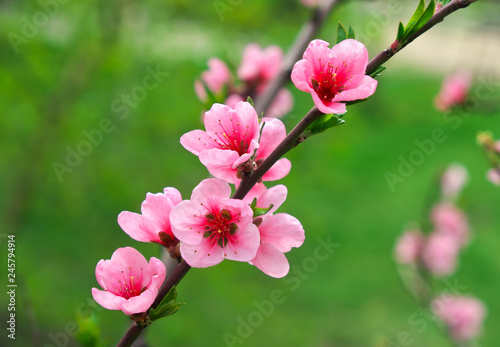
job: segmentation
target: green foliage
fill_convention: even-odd
[[[303,133],[303,137],[307,138],[314,135],[321,133],[331,128],[344,124],[346,122],[342,118],[346,113],[340,115],[328,114],[323,115],[309,126],[307,130]]]
[[[380,75],[380,74],[387,68],[383,66],[379,66],[376,70],[369,75],[371,77],[376,77]]]
[[[347,32],[340,22],[338,22],[337,29],[337,35],[336,42],[337,44],[346,39],[355,39],[355,34],[353,29],[350,25]]]
[[[256,199],[255,197],[250,206],[252,208],[253,212],[253,218],[259,217],[265,214],[270,211],[273,207],[274,206],[272,203],[269,207],[265,208],[260,208],[256,206],[257,202],[257,197]]]
[[[396,39],[401,45],[404,45],[410,36],[414,34],[424,26],[434,14],[436,5],[434,1],[435,0],[431,0],[426,9],[424,0],[420,0],[419,4],[416,10],[410,19],[407,25],[405,26],[400,22],[398,27],[398,31]]]
[[[161,302],[156,309],[152,308],[148,312],[150,320],[153,321],[175,314],[178,310],[180,306],[184,305],[186,303],[176,303],[177,296],[177,292],[175,286],[173,286],[168,293]]]

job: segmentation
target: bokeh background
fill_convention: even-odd
[[[186,199],[207,173],[198,160],[179,145],[179,137],[187,131],[200,127],[201,107],[192,86],[212,55],[225,60],[235,71],[244,46],[252,41],[264,46],[276,44],[286,50],[311,12],[297,1],[219,1],[229,9],[220,16],[213,1],[176,0],[155,1],[4,1],[0,1],[0,148],[1,250],[0,283],[7,282],[6,235],[16,234],[17,330],[16,341],[8,340],[5,326],[0,334],[1,345],[30,346],[79,345],[72,336],[79,314],[93,319],[83,323],[100,334],[102,345],[114,345],[130,324],[121,312],[107,311],[92,304],[90,289],[97,285],[94,273],[96,263],[119,247],[133,246],[148,257],[160,255],[157,246],[132,241],[119,227],[115,219],[122,210],[138,211],[147,192],[158,192],[168,185],[178,188]],[[179,300],[188,303],[174,316],[158,322],[145,332],[145,342],[152,346],[223,346],[225,332],[236,336],[239,323],[257,310],[254,301],[270,300],[273,289],[283,290],[286,300],[243,340],[243,346],[445,346],[450,344],[429,315],[422,332],[409,322],[412,314],[425,312],[404,289],[392,254],[395,240],[410,221],[420,221],[429,194],[434,193],[437,174],[453,161],[464,164],[471,174],[461,202],[474,232],[471,244],[461,252],[459,270],[449,279],[467,287],[462,293],[475,295],[489,307],[480,346],[496,346],[500,338],[499,214],[500,190],[484,179],[488,165],[475,139],[478,131],[490,130],[500,138],[499,112],[499,4],[483,0],[454,14],[387,63],[376,94],[366,102],[349,107],[345,125],[312,138],[287,155],[294,165],[291,173],[280,182],[288,186],[289,198],[280,209],[300,219],[306,231],[306,244],[287,255],[293,271],[313,256],[319,239],[330,239],[339,246],[326,260],[318,262],[296,289],[290,282],[298,275],[291,273],[288,281],[269,278],[252,266],[228,261],[207,270],[193,269],[179,285]],[[417,1],[344,1],[331,15],[318,37],[333,43],[337,21],[352,26],[373,56],[394,41],[398,20],[407,21],[416,7]],[[488,97],[468,106],[464,113],[445,116],[432,106],[444,75],[461,68],[472,70],[478,83],[488,81]],[[384,175],[387,171],[397,174],[401,156],[407,159],[416,148],[415,140],[429,139],[435,128],[442,128],[447,139],[392,191]],[[142,83],[149,69],[165,72],[159,85],[125,112],[116,110],[116,101]],[[98,129],[103,118],[111,119],[110,130],[80,161],[66,162],[68,153],[81,145],[87,131]],[[312,105],[311,97],[288,85],[295,98],[294,110],[283,119],[289,131]],[[4,327],[7,315],[7,294],[0,294],[0,315]],[[412,344],[396,342],[402,332],[410,336]],[[70,167],[58,177],[54,163]],[[444,281],[436,280],[436,288],[446,288]],[[12,32],[21,38],[14,45]]]

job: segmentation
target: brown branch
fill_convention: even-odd
[[[269,85],[265,90],[255,101],[255,107],[258,114],[265,113],[271,105],[279,91],[288,80],[294,65],[301,57],[310,41],[314,38],[328,16],[337,4],[343,0],[329,0],[323,2],[323,4],[314,10],[313,15],[309,21],[304,24],[291,47],[289,49],[282,64],[281,71]]]

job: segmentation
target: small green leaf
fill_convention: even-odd
[[[247,98],[247,102],[250,103],[254,108],[254,104],[252,99],[249,95]]]
[[[350,25],[349,28],[347,38],[350,39],[355,39],[355,33],[352,27]]]
[[[419,4],[416,10],[412,16],[405,28],[405,32],[408,32],[417,22],[425,11],[425,5],[424,0],[420,0]]]
[[[435,11],[435,4],[434,0],[431,0],[425,11],[423,12],[421,16],[418,20],[408,32],[405,32],[405,35],[407,38],[415,33],[423,27],[429,20],[433,15]]]
[[[342,41],[346,39],[347,37],[347,33],[345,29],[339,21],[337,28],[337,44]]]
[[[259,217],[267,213],[268,212],[272,209],[274,205],[272,204],[267,208],[260,208],[256,206],[257,204],[257,198],[254,198],[254,199],[250,205],[251,208],[253,212],[253,218]]]
[[[379,66],[376,70],[369,75],[371,77],[375,77],[380,75],[381,73],[382,72],[387,68],[383,66]]]
[[[176,313],[179,307],[186,303],[180,303],[176,304],[175,302],[177,297],[177,291],[174,285],[167,294],[156,308],[157,309],[151,308],[148,313],[150,320],[153,321]]]
[[[404,26],[401,21],[400,23],[399,21],[399,24],[397,36],[396,41],[400,41],[401,42],[402,37],[403,39],[404,33]]]
[[[341,118],[344,114],[341,115],[325,114],[318,119],[309,126],[305,133],[306,137],[320,133],[325,131],[330,128],[338,126],[346,122]]]

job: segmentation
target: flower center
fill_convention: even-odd
[[[240,156],[248,152],[249,145],[249,141],[246,139],[248,134],[248,130],[249,126],[247,125],[244,133],[243,134],[239,131],[240,125],[238,122],[234,123],[232,118],[229,122],[233,123],[232,129],[225,129],[220,119],[218,122],[221,129],[223,130],[221,135],[218,131],[213,133],[217,138],[212,138],[220,147],[221,149],[228,150],[232,150],[237,152]]]
[[[205,224],[204,228],[205,230],[204,237],[209,239],[213,245],[218,244],[224,249],[228,241],[232,241],[232,237],[237,229],[238,228],[236,224],[239,220],[239,214],[233,215],[230,211],[226,209],[222,209],[222,210],[206,214],[205,217]]]
[[[320,73],[315,76],[311,76],[311,83],[314,90],[322,101],[332,101],[335,96],[339,93],[343,91],[344,87],[343,79],[339,78],[339,74],[338,67],[334,67],[329,61],[326,65],[321,63],[321,58],[320,63],[321,69]],[[344,67],[348,67],[345,64],[344,62]]]
[[[125,271],[121,271],[122,276],[122,280],[118,281],[120,286],[116,294],[125,298],[128,299],[132,297],[138,296],[148,287],[142,287],[143,270],[141,267],[141,272],[140,276],[126,275]]]

